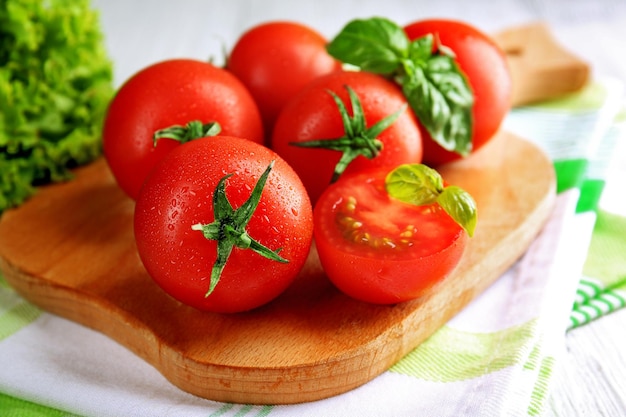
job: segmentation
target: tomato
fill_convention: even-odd
[[[275,120],[285,103],[309,82],[320,76],[340,69],[341,65],[326,52],[325,46],[327,41],[320,33],[301,23],[285,21],[272,21],[255,26],[243,34],[235,44],[228,58],[227,68],[245,84],[255,99],[261,112],[268,137],[271,133]]]
[[[175,125],[183,125],[196,119],[204,123],[218,121],[223,135],[242,137],[258,143],[263,142],[263,127],[258,109],[250,94],[239,80],[230,73],[207,62],[185,59],[175,59],[156,63],[140,71],[122,85],[110,103],[103,127],[103,145],[105,157],[118,184],[131,198],[136,199],[141,185],[156,162],[180,143],[170,139],[160,139],[155,148],[152,137],[155,131]]]
[[[474,95],[474,103],[472,109],[473,122],[472,141],[473,151],[478,150],[495,135],[510,108],[512,82],[505,54],[488,35],[466,23],[458,21],[441,19],[416,21],[404,27],[405,31],[410,40],[431,34],[438,38],[441,44],[453,51],[459,66],[468,79],[470,85]],[[422,134],[424,138],[424,163],[431,165],[437,165],[457,159],[462,156],[454,152],[448,151],[432,140],[426,130],[422,126]]]
[[[426,291],[449,275],[461,259],[468,240],[468,233],[436,203],[420,206],[412,205],[390,197],[385,188],[385,178],[390,169],[375,168],[340,178],[323,193],[314,209],[314,238],[320,261],[329,279],[344,293],[356,299],[377,304],[391,304],[419,298]]]
[[[362,106],[367,128],[396,112],[402,111],[397,119],[377,136],[382,145],[381,153],[371,159],[359,154],[345,169],[346,174],[377,166],[394,166],[404,163],[420,162],[422,157],[422,142],[417,119],[408,108],[401,110],[407,105],[407,101],[398,86],[382,77],[371,73],[346,71],[333,73],[319,78],[308,85],[295,96],[285,107],[277,120],[272,138],[271,147],[289,163],[293,166],[305,185],[314,204],[333,178],[334,170],[342,155],[340,151],[296,146],[292,143],[302,144],[313,140],[342,138],[347,133],[338,108],[329,91],[335,93],[350,112],[350,103],[346,86],[350,87],[357,95]]]
[[[312,239],[312,208],[305,189],[296,174],[286,162],[268,148],[244,139],[220,136],[198,139],[184,144],[171,151],[154,169],[145,182],[136,202],[134,220],[135,238],[139,255],[148,273],[163,290],[181,302],[204,311],[228,313],[250,310],[271,301],[287,288],[301,269],[308,255]],[[262,176],[267,175],[258,204],[243,227],[234,225],[234,218],[240,217]],[[219,218],[222,222],[215,232],[220,239],[225,235],[245,238],[234,246],[223,248],[216,241],[205,237],[205,227]],[[252,249],[256,246],[248,238],[262,245],[283,261],[267,258]],[[212,275],[219,263],[218,256],[219,250],[226,251],[226,262],[218,269],[219,281],[213,286]]]

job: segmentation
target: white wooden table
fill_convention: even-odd
[[[449,0],[426,1],[396,0],[361,0],[357,1],[319,0],[312,2],[280,0],[255,1],[251,0],[179,0],[175,1],[157,0],[95,0],[93,5],[100,10],[108,48],[115,65],[115,80],[118,85],[143,66],[162,59],[181,56],[205,59],[210,56],[221,59],[223,45],[230,48],[243,29],[265,20],[292,19],[311,25],[328,37],[335,35],[347,21],[357,17],[386,16],[401,24],[422,17],[451,17],[471,22],[489,33],[508,27],[539,20],[548,22],[557,40],[569,49],[592,64],[594,74],[616,77],[626,83],[626,1],[620,0],[507,0],[503,1],[479,0],[468,2]],[[556,416],[626,416],[626,355],[622,354],[626,343],[623,330],[626,322],[626,309],[575,330],[565,335],[564,354],[558,365],[549,413]],[[626,157],[622,156],[622,166],[626,172]]]

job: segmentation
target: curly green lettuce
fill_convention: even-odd
[[[101,128],[106,108],[114,92],[112,64],[106,52],[97,12],[91,8],[89,0],[0,0],[0,214],[6,209],[20,204],[34,193],[38,185],[71,179],[71,169],[95,160],[102,153]]]

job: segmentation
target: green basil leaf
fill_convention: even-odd
[[[445,149],[467,156],[472,151],[472,119],[473,94],[465,76],[451,56],[436,54],[423,61],[424,50],[427,44],[423,39],[417,39],[418,44],[411,47],[411,59],[403,62],[404,74],[397,78],[413,110],[420,121],[428,131],[433,139]]]
[[[342,30],[327,46],[327,51],[334,57],[345,64],[355,66],[361,70],[390,76],[400,85],[412,109],[431,137],[445,149],[467,156],[472,150],[473,114],[474,96],[466,77],[455,61],[454,52],[444,45],[436,44],[432,34],[410,41],[402,27],[385,18],[375,17],[370,19],[350,21]]]
[[[354,65],[365,71],[381,74],[391,74],[400,67],[401,60],[407,58],[410,42],[402,27],[387,19],[378,17],[367,19],[357,19],[349,22],[341,31],[326,47],[329,54],[344,63]]]
[[[427,62],[430,58],[433,51],[434,39],[432,35],[427,35],[416,39],[410,42],[408,50],[408,58],[411,62],[416,63],[423,63]]]
[[[447,186],[437,199],[438,204],[457,222],[460,226],[464,228],[470,237],[473,236],[477,221],[477,208],[474,200],[469,193],[457,186]]]
[[[432,203],[436,201],[439,195],[443,190],[443,181],[440,175],[437,171],[422,164],[403,164],[391,171],[386,177],[385,182],[386,190],[390,196],[404,202],[415,205],[423,205]]]

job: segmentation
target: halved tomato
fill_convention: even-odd
[[[391,304],[419,298],[427,290],[450,274],[462,257],[468,238],[468,233],[436,202],[424,205],[413,205],[390,196],[386,188],[385,179],[390,169],[379,169],[361,172],[341,178],[324,192],[314,210],[314,230],[315,242],[321,263],[329,279],[344,293],[356,299],[377,304]]]

